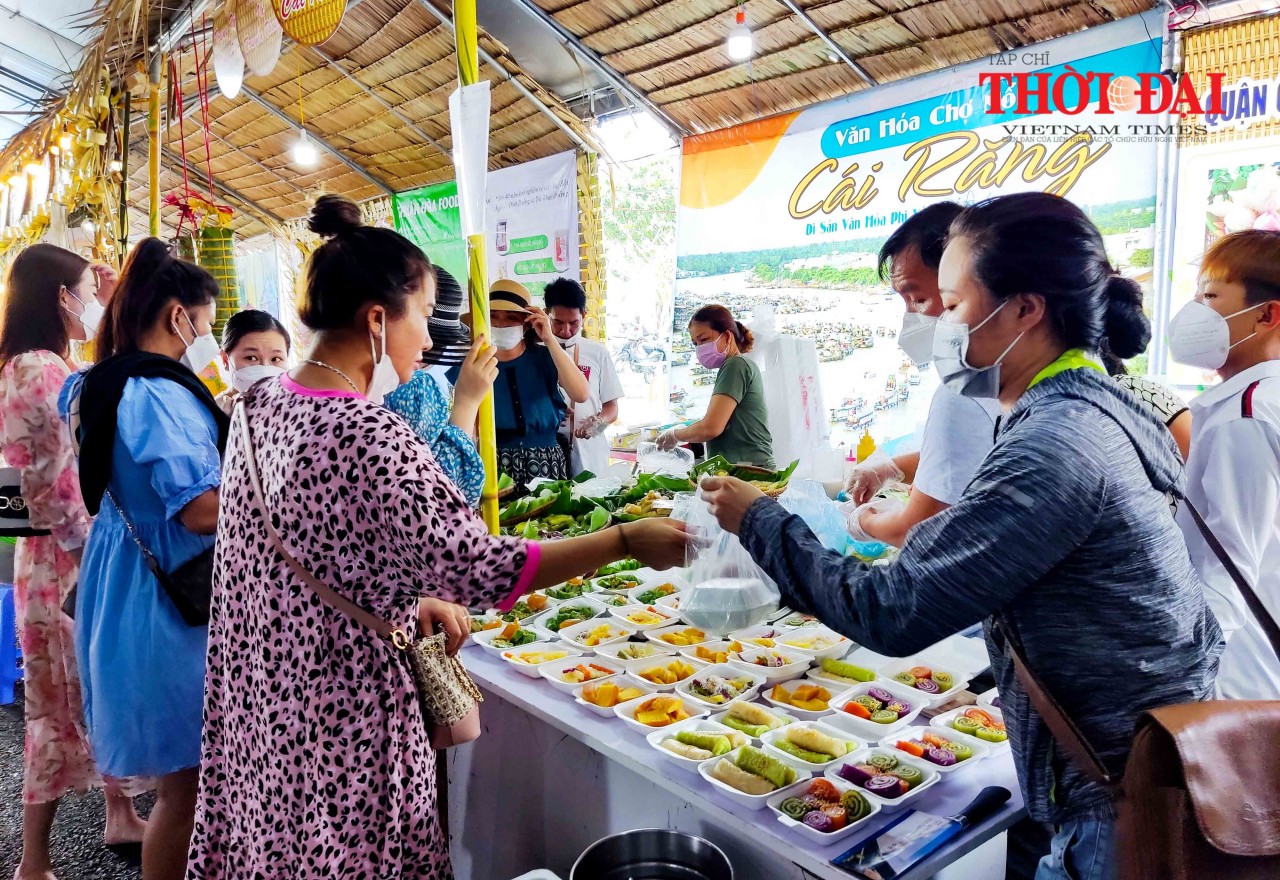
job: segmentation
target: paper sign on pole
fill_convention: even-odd
[[[482,234],[484,230],[486,179],[488,155],[490,101],[490,86],[488,80],[472,85],[462,86],[450,95],[449,106],[453,146],[452,157],[459,189],[462,235],[466,237]]]

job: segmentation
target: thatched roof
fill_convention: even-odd
[[[1146,10],[1150,0],[748,0],[745,11],[757,46],[751,63],[732,62],[724,49],[738,0],[502,0],[513,17],[521,5],[544,19],[529,18],[529,26],[543,30],[551,47],[607,78],[636,105],[649,105],[681,133],[703,132],[802,107],[868,87],[868,81],[890,82],[1041,41]],[[446,0],[352,0],[339,32],[318,50],[289,44],[274,71],[266,77],[247,76],[243,93],[233,100],[215,94],[209,103],[208,156],[217,200],[238,208],[237,226],[248,236],[304,214],[319,190],[365,200],[452,177],[447,99],[457,84],[456,60]],[[590,129],[561,99],[528,76],[500,42],[481,32],[482,76],[494,83],[489,166],[502,167],[591,143]],[[123,78],[140,64],[146,40],[162,20],[171,31],[177,5],[159,0],[99,0],[102,35],[85,56]],[[193,42],[206,52],[205,30],[214,4],[174,51],[187,113],[180,125],[173,107],[167,117],[165,165],[178,170],[184,140],[191,180],[205,180],[206,146],[196,99]],[[145,130],[138,122],[146,105],[142,90],[135,92],[130,164],[133,205],[145,207]],[[303,91],[307,129],[322,148],[315,168],[298,169],[288,155],[297,135],[299,80]],[[814,31],[815,27],[835,42],[843,59]],[[180,177],[169,176],[161,184],[170,192]],[[176,225],[176,210],[166,209],[165,220]]]
[[[750,64],[731,61],[725,50],[726,35],[733,24],[738,0],[527,0],[534,3],[688,132],[703,132],[802,107],[869,87],[865,79],[842,60],[801,18],[779,0],[746,0],[745,11],[757,48]],[[795,5],[878,84],[902,79],[1056,37],[1152,8],[1152,0],[796,0]]]

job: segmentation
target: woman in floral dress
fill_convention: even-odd
[[[88,262],[71,252],[51,245],[37,243],[18,256],[8,277],[0,345],[0,453],[9,466],[21,469],[22,495],[28,505],[30,528],[45,534],[19,538],[15,563],[15,602],[25,666],[25,739],[23,853],[16,875],[19,880],[47,880],[52,877],[48,837],[59,799],[68,791],[80,793],[102,785],[85,735],[80,686],[70,622],[60,611],[64,600],[78,579],[80,554],[91,522],[82,500],[70,437],[57,412],[58,393],[74,366],[67,357],[71,342],[91,339],[102,311],[95,298],[98,277]],[[105,840],[109,844],[139,841],[144,827],[116,780],[110,780]]]
[[[263,484],[265,507],[289,552],[318,579],[414,638],[426,626],[443,623],[458,647],[466,631],[465,613],[452,602],[508,609],[525,591],[552,584],[630,553],[654,568],[683,562],[685,542],[682,524],[656,520],[543,545],[490,534],[405,421],[379,404],[387,393],[409,378],[425,348],[434,287],[429,262],[408,240],[389,230],[360,226],[359,208],[335,196],[322,196],[312,213],[310,228],[328,239],[312,257],[300,317],[316,336],[305,361],[288,374],[252,387],[241,399]],[[224,469],[216,557],[198,807],[188,880],[267,878],[295,880],[449,880],[453,874],[436,804],[435,758],[409,672],[394,647],[326,604],[290,570],[269,541],[247,473],[245,436],[234,416]]]

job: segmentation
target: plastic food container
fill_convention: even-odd
[[[683,616],[693,625],[712,633],[722,634],[767,621],[778,607],[778,596],[775,588],[758,578],[713,578],[692,585],[685,593],[681,609]]]
[[[596,647],[628,641],[635,631],[622,621],[608,618],[596,618],[562,628],[559,632],[560,638],[584,653],[593,653]],[[599,629],[607,629],[607,634],[594,645],[587,645],[580,640]]]
[[[835,676],[823,670],[820,665],[806,672],[806,678],[830,687],[845,689],[857,686],[866,683],[874,683],[878,681],[874,678],[869,682]]]
[[[572,669],[579,665],[600,667],[611,670],[610,674],[591,679],[591,683],[600,683],[620,676],[623,671],[621,667],[597,657],[583,657],[574,659],[570,658],[547,662],[539,665],[538,669],[540,676],[548,681],[559,691],[569,694],[587,682],[565,681],[560,677],[565,670]]]
[[[752,699],[764,682],[763,676],[737,668],[729,664],[713,664],[697,670],[695,674],[684,679],[675,685],[676,694],[710,711],[724,708],[735,702]],[[711,676],[717,676],[726,680],[739,679],[749,679],[751,683],[736,696],[723,702],[716,702],[698,695],[692,690],[694,681],[700,679],[704,680]]]
[[[824,626],[818,618],[812,615],[792,611],[784,608],[784,613],[771,622],[777,627],[784,630],[789,630],[800,628]]]
[[[969,679],[959,670],[953,671],[944,664],[935,663],[932,659],[923,654],[915,657],[895,660],[876,670],[878,679],[909,691],[914,691],[922,698],[926,700],[928,706],[940,706],[950,701],[968,686]],[[894,680],[894,676],[918,667],[926,667],[934,671],[949,672],[953,677],[953,686],[936,694],[932,694],[915,687]]]
[[[672,625],[679,622],[679,617],[672,610],[655,605],[628,604],[623,606],[609,609],[609,613],[629,628],[636,631],[644,631]],[[648,622],[639,622],[627,619],[629,615],[653,616],[661,619]]]
[[[569,600],[558,599],[554,597],[547,595],[545,589],[535,591],[524,597],[526,600],[531,597],[536,596],[546,602],[546,609],[552,609]]]
[[[805,780],[773,794],[766,801],[767,806],[777,814],[778,822],[822,846],[829,845],[848,836],[878,814],[882,808],[880,802],[871,796],[866,798],[870,808],[868,815],[858,821],[847,824],[845,828],[832,832],[822,832],[782,813],[778,806],[789,797],[803,797],[807,792],[812,780]],[[865,794],[862,790],[840,778],[828,779],[841,793],[852,790]]]
[[[514,648],[503,648],[495,647],[490,643],[501,634],[502,629],[496,629],[476,633],[471,636],[470,642],[478,646],[486,653],[500,658],[504,651],[514,650]],[[529,647],[540,644],[545,644],[552,641],[546,633],[525,627],[526,630],[533,633],[536,640],[530,644],[516,647]]]
[[[564,651],[565,657],[551,658],[560,661],[583,657],[582,653],[571,646],[562,642],[555,643],[540,643],[502,651],[501,658],[518,671],[531,678],[542,678],[539,669],[540,664],[550,661],[543,655]]]
[[[809,657],[798,652],[765,648],[750,648],[750,649],[730,654],[729,663],[736,667],[763,676],[765,685],[769,686],[799,678],[809,669],[811,662]],[[752,658],[771,655],[775,654],[790,662],[782,666],[765,666],[752,662]]]
[[[656,730],[665,730],[679,722],[661,727],[657,727],[644,724],[636,720],[635,715],[637,709],[647,701],[660,696],[674,696],[679,699],[678,695],[662,694],[652,694],[621,704],[613,708],[615,715],[623,721],[630,729],[645,736]],[[691,718],[698,718],[703,717],[707,714],[704,708],[690,703],[686,700],[681,700],[681,706],[684,712]]]
[[[597,647],[595,653],[599,656],[621,664],[634,659],[651,659],[664,656],[674,656],[676,652],[673,647],[647,641],[634,641],[620,642]],[[640,658],[619,656],[620,652],[625,652],[628,648],[641,649],[649,649],[652,653]]]
[[[901,731],[900,734],[887,736],[880,742],[881,747],[899,752],[897,742],[905,740],[921,742],[921,734],[926,729],[952,742],[968,746],[972,751],[972,757],[949,766],[940,765],[927,758],[907,754],[908,759],[932,768],[945,776],[963,771],[979,762],[991,753],[988,744],[966,737],[954,730],[931,727],[927,728],[915,727]]]
[[[775,706],[770,706],[766,708],[772,715],[777,716],[783,719],[786,725],[796,723],[798,719],[793,715]],[[729,713],[726,709],[725,711],[720,711],[710,716],[710,720],[723,725]],[[752,737],[753,742],[760,742],[762,738],[756,737]]]
[[[681,756],[664,748],[661,743],[682,731],[747,736],[706,718],[694,718],[663,728],[657,729],[647,735],[647,742],[670,762],[692,773],[697,773],[699,767],[706,759],[692,759]]]
[[[618,704],[614,706],[603,707],[587,701],[582,696],[587,684],[597,684],[597,681],[580,685],[573,689],[572,693],[576,703],[588,710],[603,717],[610,718],[616,717],[615,709]],[[636,682],[627,677],[610,679],[621,688],[633,688],[643,691],[645,695],[650,695],[656,692],[645,682]]]
[[[687,623],[684,618],[683,615],[679,614],[682,603],[682,598],[681,593],[677,593],[660,599],[656,604],[661,607],[668,608],[677,613],[678,617],[682,622]]]
[[[760,739],[762,743],[764,751],[799,768],[819,772],[832,765],[844,761],[844,756],[831,758],[821,763],[811,763],[788,753],[774,745],[777,741],[785,739],[788,732],[798,728],[806,728],[815,730],[841,741],[848,743],[851,747],[846,754],[865,747],[866,743],[853,737],[847,732],[820,722],[810,721],[803,721],[766,732]]]
[[[773,624],[754,626],[738,630],[726,636],[726,641],[739,641],[746,647],[777,647],[776,641],[781,638],[788,632]],[[759,645],[755,643],[757,639],[773,640],[774,644],[770,645]]]
[[[645,631],[645,637],[653,641],[673,647],[678,650],[704,643],[715,638],[705,630],[685,624],[674,625]],[[700,630],[705,634],[703,639],[687,644],[673,644],[663,637],[675,633],[683,633],[688,630]]]
[[[634,603],[641,604],[655,604],[662,599],[677,595],[686,589],[686,584],[681,580],[669,577],[658,576],[642,581],[640,585],[627,592]],[[668,584],[674,587],[674,592],[658,597],[647,603],[641,603],[639,599],[640,595]]]
[[[993,754],[1009,749],[1008,737],[1002,742],[990,742],[957,730],[950,725],[952,721],[971,709],[980,708],[997,721],[1005,723],[1004,717],[1000,709],[964,706],[940,714],[932,718],[930,723],[933,727],[942,728],[948,736],[955,734],[964,743],[970,745],[983,745],[987,747],[989,752]]]
[[[821,710],[814,710],[804,709],[783,701],[773,699],[773,687],[762,690],[762,695],[766,701],[775,707],[783,710],[800,720],[816,720],[830,715],[834,706],[831,705],[839,695],[838,691],[829,688],[827,689],[832,696],[829,702],[829,708]],[[802,683],[793,681],[774,686],[789,695]]]
[[[655,667],[665,667],[676,661],[682,662],[693,667],[695,674],[706,666],[706,664],[681,658],[665,655],[655,657],[624,661],[623,667],[630,678],[638,681],[660,692],[669,692],[674,690],[679,681],[666,684],[641,677],[641,673]]]
[[[905,688],[878,681],[874,681],[852,687],[831,699],[833,714],[825,719],[825,723],[851,732],[867,741],[875,742],[908,726],[927,705],[926,700]],[[845,711],[844,706],[855,698],[867,694],[872,690],[885,691],[910,707],[909,711],[899,716],[898,720],[887,724],[883,724],[860,718]]]
[[[723,796],[735,802],[754,810],[764,809],[772,796],[792,786],[759,795],[747,794],[721,781],[711,774],[711,769],[721,760],[735,761],[741,749],[736,749],[726,755],[709,759],[698,766],[698,773]],[[807,782],[813,778],[812,772],[794,767],[796,774],[796,783]]]
[[[640,569],[641,570],[619,572],[615,575],[609,575],[589,579],[593,587],[597,592],[611,592],[620,593],[629,591],[640,584],[644,583],[646,579],[654,574],[652,570]],[[605,581],[611,581],[616,578],[623,579],[631,583],[624,587],[606,587],[600,582]]]
[[[879,803],[885,812],[896,812],[912,802],[922,793],[937,783],[941,777],[935,768],[913,759],[894,749],[887,749],[876,747],[869,747],[860,750],[829,766],[823,774],[834,781],[846,781],[838,772],[844,765],[861,763],[873,755],[880,754],[890,755],[904,765],[912,766],[921,772],[923,780],[904,794],[896,798],[883,797],[860,786],[856,786],[868,799]]]
[[[790,652],[807,655],[815,659],[843,657],[854,645],[851,640],[825,627],[801,627],[785,629],[777,641],[776,648]],[[791,643],[798,641],[802,642],[818,638],[831,640],[832,644],[824,648],[804,647]]]
[[[695,646],[678,649],[679,654],[683,657],[700,663],[728,662],[729,649],[728,651],[729,642],[725,640],[711,640]],[[717,661],[697,655],[700,649],[711,652],[718,652],[725,655],[725,661]]]
[[[606,607],[594,598],[585,597],[566,601],[556,608],[545,611],[526,621],[522,625],[540,632],[552,639],[560,638],[560,632],[547,629],[547,623],[556,616],[559,612],[569,608],[589,608],[593,613],[593,617],[598,617],[606,614]],[[567,624],[566,628],[572,624]]]

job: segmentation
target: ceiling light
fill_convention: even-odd
[[[122,170],[122,164],[120,160],[112,160],[109,164],[109,169],[111,173],[120,173]]]
[[[827,55],[827,59],[831,62],[837,62],[839,59],[837,55],[830,51]]]
[[[88,235],[92,236],[95,231],[95,226],[91,219],[85,219],[81,225],[81,229]]]
[[[294,163],[303,167],[310,167],[316,164],[318,157],[317,150],[309,138],[306,131],[302,130],[298,140],[291,149],[291,156]]]
[[[752,33],[746,23],[744,7],[740,5],[736,14],[736,23],[729,31],[727,41],[727,51],[730,58],[736,61],[743,61],[749,59],[753,53],[754,47]]]

